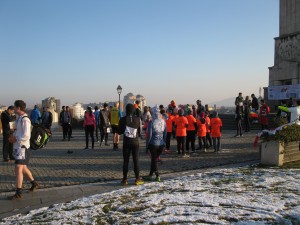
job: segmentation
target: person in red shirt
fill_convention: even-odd
[[[211,129],[211,122],[210,115],[209,111],[207,111],[205,112],[206,128],[206,138],[207,142],[206,144],[206,148],[210,148],[212,145]]]
[[[178,154],[181,154],[181,150],[182,152],[182,156],[185,158],[190,156],[186,154],[186,139],[187,133],[186,129],[188,126],[188,122],[187,118],[183,116],[184,113],[182,109],[179,109],[178,112],[178,118],[175,119],[174,123],[176,130],[177,146]]]
[[[195,139],[197,128],[197,122],[195,118],[192,114],[192,110],[188,108],[186,117],[188,121],[187,133],[186,142],[186,150],[188,153],[189,155],[189,146],[191,142],[191,149],[194,154],[195,150]]]
[[[270,109],[268,105],[267,105],[263,99],[261,101],[261,105],[259,114],[260,122],[262,130],[267,129],[268,129],[268,114],[270,113]]]
[[[168,108],[169,113],[168,115],[168,119],[166,121],[167,130],[166,143],[166,150],[164,151],[169,152],[170,152],[170,144],[173,128],[174,118],[175,118],[171,110],[169,109]]]
[[[211,125],[211,134],[213,142],[214,152],[216,152],[220,151],[220,147],[221,143],[220,139],[221,139],[222,126],[222,122],[220,118],[219,119],[218,114],[215,110],[212,114]]]
[[[206,127],[206,121],[204,117],[204,112],[201,112],[197,119],[197,126],[198,128],[197,133],[199,144],[199,150],[201,150],[203,149],[205,153],[206,151],[206,144],[207,146],[206,137],[207,130]]]

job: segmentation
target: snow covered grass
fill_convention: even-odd
[[[50,207],[34,210],[25,215],[20,214],[5,219],[1,224],[158,224],[162,225],[173,224],[236,224],[240,225],[247,224],[300,224],[300,169],[289,169],[246,167],[228,169],[215,169],[210,171],[166,181],[160,183],[154,182],[139,186],[134,186],[104,194],[96,195],[80,199],[67,203],[56,204]]]

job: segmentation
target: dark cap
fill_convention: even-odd
[[[12,105],[7,108],[9,110],[14,110],[14,105],[13,107]]]

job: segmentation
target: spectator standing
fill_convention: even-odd
[[[167,131],[166,127],[166,123],[164,119],[162,117],[160,111],[161,111],[158,105],[157,105],[152,108],[152,119],[148,125],[148,133],[146,141],[146,148],[150,150],[151,156],[151,163],[149,176],[145,177],[145,180],[152,180],[152,177],[155,172],[156,177],[155,180],[159,182],[161,181],[158,170],[157,161],[164,149],[165,148]]]
[[[30,117],[31,123],[32,125],[39,124],[41,121],[41,114],[37,106],[38,105],[35,105],[33,111],[32,109]]]
[[[63,106],[62,109],[61,113],[60,114],[60,123],[62,127],[63,131],[63,140],[61,141],[66,141],[66,137],[67,138],[69,142],[70,141],[71,133],[71,128],[70,130],[71,124],[71,115],[69,111],[67,111],[67,107]]]
[[[151,121],[151,115],[150,110],[148,106],[144,106],[144,110],[143,114],[142,118],[143,116],[142,120],[143,124],[146,120],[149,120],[149,117]]]
[[[211,125],[211,135],[213,140],[213,144],[214,152],[216,152],[220,151],[221,143],[222,124],[222,122],[220,118],[219,119],[218,114],[215,110],[212,114]]]
[[[261,100],[261,105],[259,115],[260,122],[262,130],[267,129],[268,129],[268,125],[269,121],[268,120],[268,116],[270,112],[270,108],[269,107],[262,98]]]
[[[12,196],[8,198],[12,200],[17,199],[21,199],[23,196],[22,191],[23,193],[23,180],[24,174],[28,178],[31,184],[29,191],[33,191],[39,187],[39,185],[34,179],[31,172],[28,168],[30,157],[30,145],[31,127],[31,123],[26,113],[25,114],[26,107],[26,103],[21,100],[16,100],[14,104],[15,111],[19,116],[16,122],[16,129],[14,133],[10,136],[9,141],[13,143],[13,147],[15,152],[15,164],[16,186],[16,193]]]
[[[175,119],[174,123],[176,130],[177,145],[177,149],[179,156],[182,152],[182,156],[185,158],[189,157],[190,156],[186,154],[186,139],[187,133],[186,129],[188,126],[188,122],[187,118],[183,116],[184,112],[183,109],[179,109],[178,112],[178,118]]]
[[[99,107],[97,106],[95,106],[94,111],[95,109],[94,114],[96,122],[96,130],[95,128],[96,141],[99,142],[99,112],[100,114]]]
[[[235,101],[235,106],[239,106],[242,107],[243,105],[244,100],[242,96],[242,95],[241,91],[236,98]]]
[[[236,125],[237,133],[235,137],[240,137],[244,136],[242,134],[242,123],[241,123],[243,112],[243,108],[242,104],[237,104],[239,105],[236,105],[235,115]]]
[[[89,106],[88,106],[84,116],[84,122],[83,124],[85,131],[86,144],[85,149],[88,149],[89,143],[89,136],[91,137],[92,145],[92,149],[94,149],[94,131],[96,127],[96,123],[95,116],[92,111],[92,108]]]
[[[259,108],[259,105],[257,97],[256,98],[255,94],[251,94],[252,101],[251,104],[252,110],[254,110],[254,112],[257,112]]]
[[[119,136],[118,132],[119,126],[119,121],[121,117],[122,117],[121,112],[118,108],[119,107],[119,103],[115,102],[113,108],[111,108],[109,116],[110,122],[111,127],[113,135],[113,148],[114,150],[118,150]]]
[[[251,99],[250,101],[249,96],[246,96],[244,103],[244,118],[245,128],[245,132],[250,132],[251,129],[250,124],[250,120],[251,104]]]
[[[70,109],[70,107],[68,106],[66,106],[66,110],[70,116],[70,121],[68,129],[68,133],[69,139],[68,139],[70,142],[70,138],[73,138],[72,133],[73,129],[72,128],[72,115]]]
[[[134,116],[135,110],[134,106],[130,103],[126,105],[126,116],[125,116],[120,119],[119,126],[119,132],[118,130],[119,135],[124,134],[123,139],[123,178],[121,182],[124,185],[128,185],[128,181],[127,179],[130,154],[132,154],[134,167],[135,178],[135,183],[136,185],[140,185],[144,183],[139,174],[139,146],[138,131],[140,128],[140,118]]]
[[[197,100],[196,102],[197,106],[196,114],[199,115],[200,115],[200,113],[205,111],[205,108],[202,104],[201,100]]]
[[[50,112],[48,107],[44,107],[43,110],[43,112],[41,117],[42,121],[42,125],[46,128],[50,130],[51,130],[51,128],[53,120],[53,116],[51,112]]]
[[[106,103],[104,103],[103,106],[104,107],[100,112],[99,118],[100,130],[101,135],[100,146],[102,145],[103,141],[105,141],[105,145],[108,146],[109,146],[108,141],[108,134],[110,131],[110,124],[109,117],[108,104]]]
[[[8,162],[11,160],[15,160],[14,156],[13,155],[13,144],[9,142],[9,136],[14,132],[13,119],[14,110],[14,106],[9,106],[6,110],[1,113],[1,119],[3,134],[3,160],[4,162]]]

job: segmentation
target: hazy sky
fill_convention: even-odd
[[[52,96],[61,99],[62,104],[114,101],[119,100],[116,89],[119,84],[123,87],[121,97],[130,92],[143,95],[146,99],[148,105],[167,104],[173,99],[179,104],[193,103],[199,98],[205,104],[235,96],[241,91],[245,95],[258,94],[259,87],[268,86],[269,67],[274,65],[274,37],[279,36],[279,0],[135,0],[51,0],[46,1],[34,0],[0,0],[0,105],[10,105],[17,99],[23,99],[30,105],[40,103],[41,99]]]

